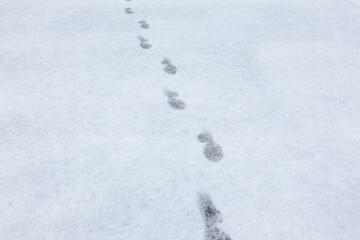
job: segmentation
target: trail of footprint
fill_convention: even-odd
[[[130,8],[125,8],[125,12],[128,14],[133,14],[134,13],[132,9]]]
[[[165,94],[168,98],[168,102],[169,106],[176,110],[181,110],[185,109],[186,105],[182,100],[176,99],[179,95],[176,91],[165,90]]]
[[[138,38],[140,41],[140,46],[144,49],[149,49],[153,46],[147,41],[149,40],[141,36],[138,36]]]
[[[222,215],[220,211],[216,209],[216,208],[212,201],[208,195],[203,193],[200,193],[198,197],[199,201],[199,205],[201,214],[202,215],[205,222],[205,228],[206,226],[205,235],[205,240],[231,240],[230,236],[228,235],[216,226],[217,223],[221,223],[223,219],[222,220]]]
[[[166,58],[160,63],[164,65],[165,65],[164,70],[166,73],[171,74],[176,74],[177,70],[176,66],[172,64],[170,59]]]
[[[141,28],[146,29],[147,29],[151,26],[147,23],[145,22],[147,21],[142,20],[140,21],[139,21]]]
[[[223,151],[220,145],[215,142],[212,137],[211,133],[207,132],[204,132],[200,134],[199,133],[198,138],[199,142],[204,143],[206,143],[203,152],[204,154],[207,159],[214,162],[219,162],[223,157]]]

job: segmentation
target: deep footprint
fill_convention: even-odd
[[[165,93],[165,94],[168,98],[168,102],[169,106],[176,110],[181,110],[185,109],[186,105],[182,100],[176,99],[179,95],[177,92],[173,91],[166,90]]]
[[[199,193],[199,204],[201,215],[202,215],[205,222],[205,228],[206,226],[205,235],[205,240],[231,240],[231,238],[224,232],[216,226],[217,223],[221,223],[222,222],[222,218],[221,211],[217,210],[209,196],[205,194],[201,193],[200,195]]]
[[[223,151],[220,145],[215,142],[212,137],[211,133],[207,132],[205,132],[198,135],[198,138],[199,142],[204,143],[206,143],[203,152],[204,154],[207,159],[214,162],[219,162],[223,157]]]
[[[172,64],[170,59],[165,58],[161,63],[161,64],[165,65],[164,70],[166,73],[171,74],[176,74],[177,70],[176,66]]]
[[[150,25],[147,23],[145,22],[147,21],[141,20],[143,21],[139,21],[141,28],[145,29],[149,29]]]
[[[133,14],[134,13],[132,9],[130,8],[125,8],[125,12],[128,14]]]
[[[140,41],[140,46],[144,49],[149,49],[153,46],[148,42],[148,40],[141,36],[138,36],[138,38]]]

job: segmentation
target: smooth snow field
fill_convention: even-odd
[[[30,0],[0,0],[0,240],[360,240],[360,1],[355,0]]]

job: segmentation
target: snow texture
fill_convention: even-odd
[[[360,234],[360,1],[349,0],[56,0],[0,0],[0,240],[183,240],[187,239],[236,240],[359,240]],[[223,155],[221,161],[209,161],[204,154],[205,143],[199,143],[200,133],[210,133]],[[185,107],[179,111],[173,108],[163,89],[177,92]],[[139,35],[151,42],[151,47],[145,50],[139,46]],[[143,20],[150,28],[140,27]],[[206,214],[206,207],[215,211]]]

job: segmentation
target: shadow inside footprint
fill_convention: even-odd
[[[198,139],[201,143],[212,142],[213,140],[211,135],[212,134],[208,132],[204,132],[198,135]]]
[[[171,74],[176,74],[177,70],[176,66],[172,64],[170,59],[165,58],[161,63],[161,64],[165,65],[164,70],[166,73]]]
[[[146,42],[141,42],[140,45],[143,49],[150,49],[152,46],[150,43]]]
[[[231,240],[230,236],[228,235],[223,231],[216,227],[211,227],[213,228],[207,228],[205,235],[205,239],[208,240]]]
[[[165,65],[164,71],[169,74],[176,74],[177,70],[176,66],[175,66],[171,64],[166,66]]]
[[[140,41],[140,46],[144,49],[149,49],[153,46],[148,42],[148,40],[141,36],[138,36],[138,38]]]
[[[223,153],[222,149],[218,144],[214,143],[207,143],[204,148],[204,154],[207,159],[214,162],[219,162],[223,157]]]
[[[211,227],[218,223],[222,222],[222,216],[220,211],[216,209],[216,208],[209,196],[203,193],[202,193],[198,195],[200,211],[202,215],[204,220],[207,227]]]
[[[169,105],[174,109],[178,110],[182,110],[185,109],[186,106],[184,102],[180,100],[172,98],[171,97],[168,101]]]
[[[139,21],[141,28],[146,29],[147,29],[151,26],[147,23],[145,22],[147,21],[142,20],[143,21]]]
[[[165,93],[166,96],[170,98],[178,97],[179,96],[178,92],[174,91],[166,90]]]
[[[223,151],[220,145],[215,142],[212,137],[211,133],[207,132],[206,132],[199,134],[198,137],[199,142],[204,143],[206,143],[203,152],[204,154],[207,159],[214,162],[219,162],[223,157]]]
[[[168,98],[168,102],[169,106],[176,110],[181,110],[185,109],[186,105],[182,100],[176,99],[179,95],[177,92],[173,91],[171,91],[167,90],[166,92],[165,90],[165,94]]]
[[[199,204],[201,215],[202,215],[205,222],[206,231],[205,232],[205,240],[231,240],[231,238],[224,232],[217,227],[216,224],[222,222],[222,218],[221,211],[217,210],[209,196],[205,194],[201,193],[200,195],[199,193]]]
[[[125,8],[125,12],[128,14],[133,14],[134,13],[132,9],[130,8]]]

